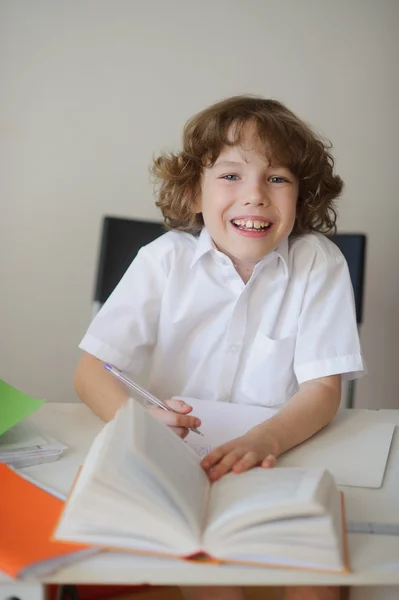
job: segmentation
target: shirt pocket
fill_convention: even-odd
[[[242,381],[242,390],[250,402],[267,406],[273,406],[282,404],[288,400],[297,389],[297,382],[294,371],[294,358],[296,339],[296,335],[289,336],[279,339],[273,339],[262,332],[258,332],[248,353]]]

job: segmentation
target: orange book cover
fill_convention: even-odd
[[[70,559],[72,555],[88,549],[88,546],[61,542],[49,539],[61,514],[64,503],[60,500],[24,479],[6,465],[0,463],[0,569],[12,577],[19,577],[26,568],[41,562],[64,557]]]

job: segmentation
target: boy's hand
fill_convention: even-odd
[[[222,445],[215,449],[202,460],[201,465],[204,470],[208,472],[209,479],[214,482],[230,471],[237,473],[243,472],[255,466],[260,466],[264,468],[271,468],[275,466],[276,458],[273,452],[272,445],[265,434],[259,435],[262,433],[255,430],[250,430],[249,432]]]
[[[175,411],[180,414],[158,408],[151,408],[149,409],[153,416],[170,427],[182,438],[186,437],[188,435],[190,427],[198,427],[201,425],[201,421],[196,417],[187,415],[193,410],[191,406],[181,400],[167,400],[166,403]]]

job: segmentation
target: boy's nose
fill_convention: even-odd
[[[253,188],[245,197],[244,205],[249,206],[247,205],[260,206],[265,206],[269,205],[269,201],[267,193],[263,189],[259,188]]]

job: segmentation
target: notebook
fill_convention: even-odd
[[[358,487],[378,488],[382,486],[384,475],[395,427],[392,423],[375,422],[370,419],[370,413],[351,410],[339,411],[330,424],[310,439],[279,457],[277,465],[287,467],[322,468],[330,471],[338,485]],[[183,399],[194,408],[192,413],[200,418],[202,422],[200,429],[205,434],[202,438],[190,432],[185,441],[201,456],[207,454],[215,447],[243,434],[252,427],[270,418],[276,411],[269,408],[228,403],[204,401],[190,398]]]
[[[339,412],[331,423],[324,429],[307,441],[283,455],[279,461],[280,466],[294,467],[298,465],[317,468],[322,465],[334,475],[337,484],[344,486],[372,488],[378,488],[382,486],[390,449],[395,429],[395,425],[391,423],[375,422],[371,421],[368,413],[359,413],[348,410]]]
[[[64,503],[58,499],[21,477],[7,465],[0,464],[0,570],[15,578],[27,579],[34,577],[46,575],[72,562],[91,555],[97,551],[84,545],[58,542],[50,539],[52,533],[61,513]]]

